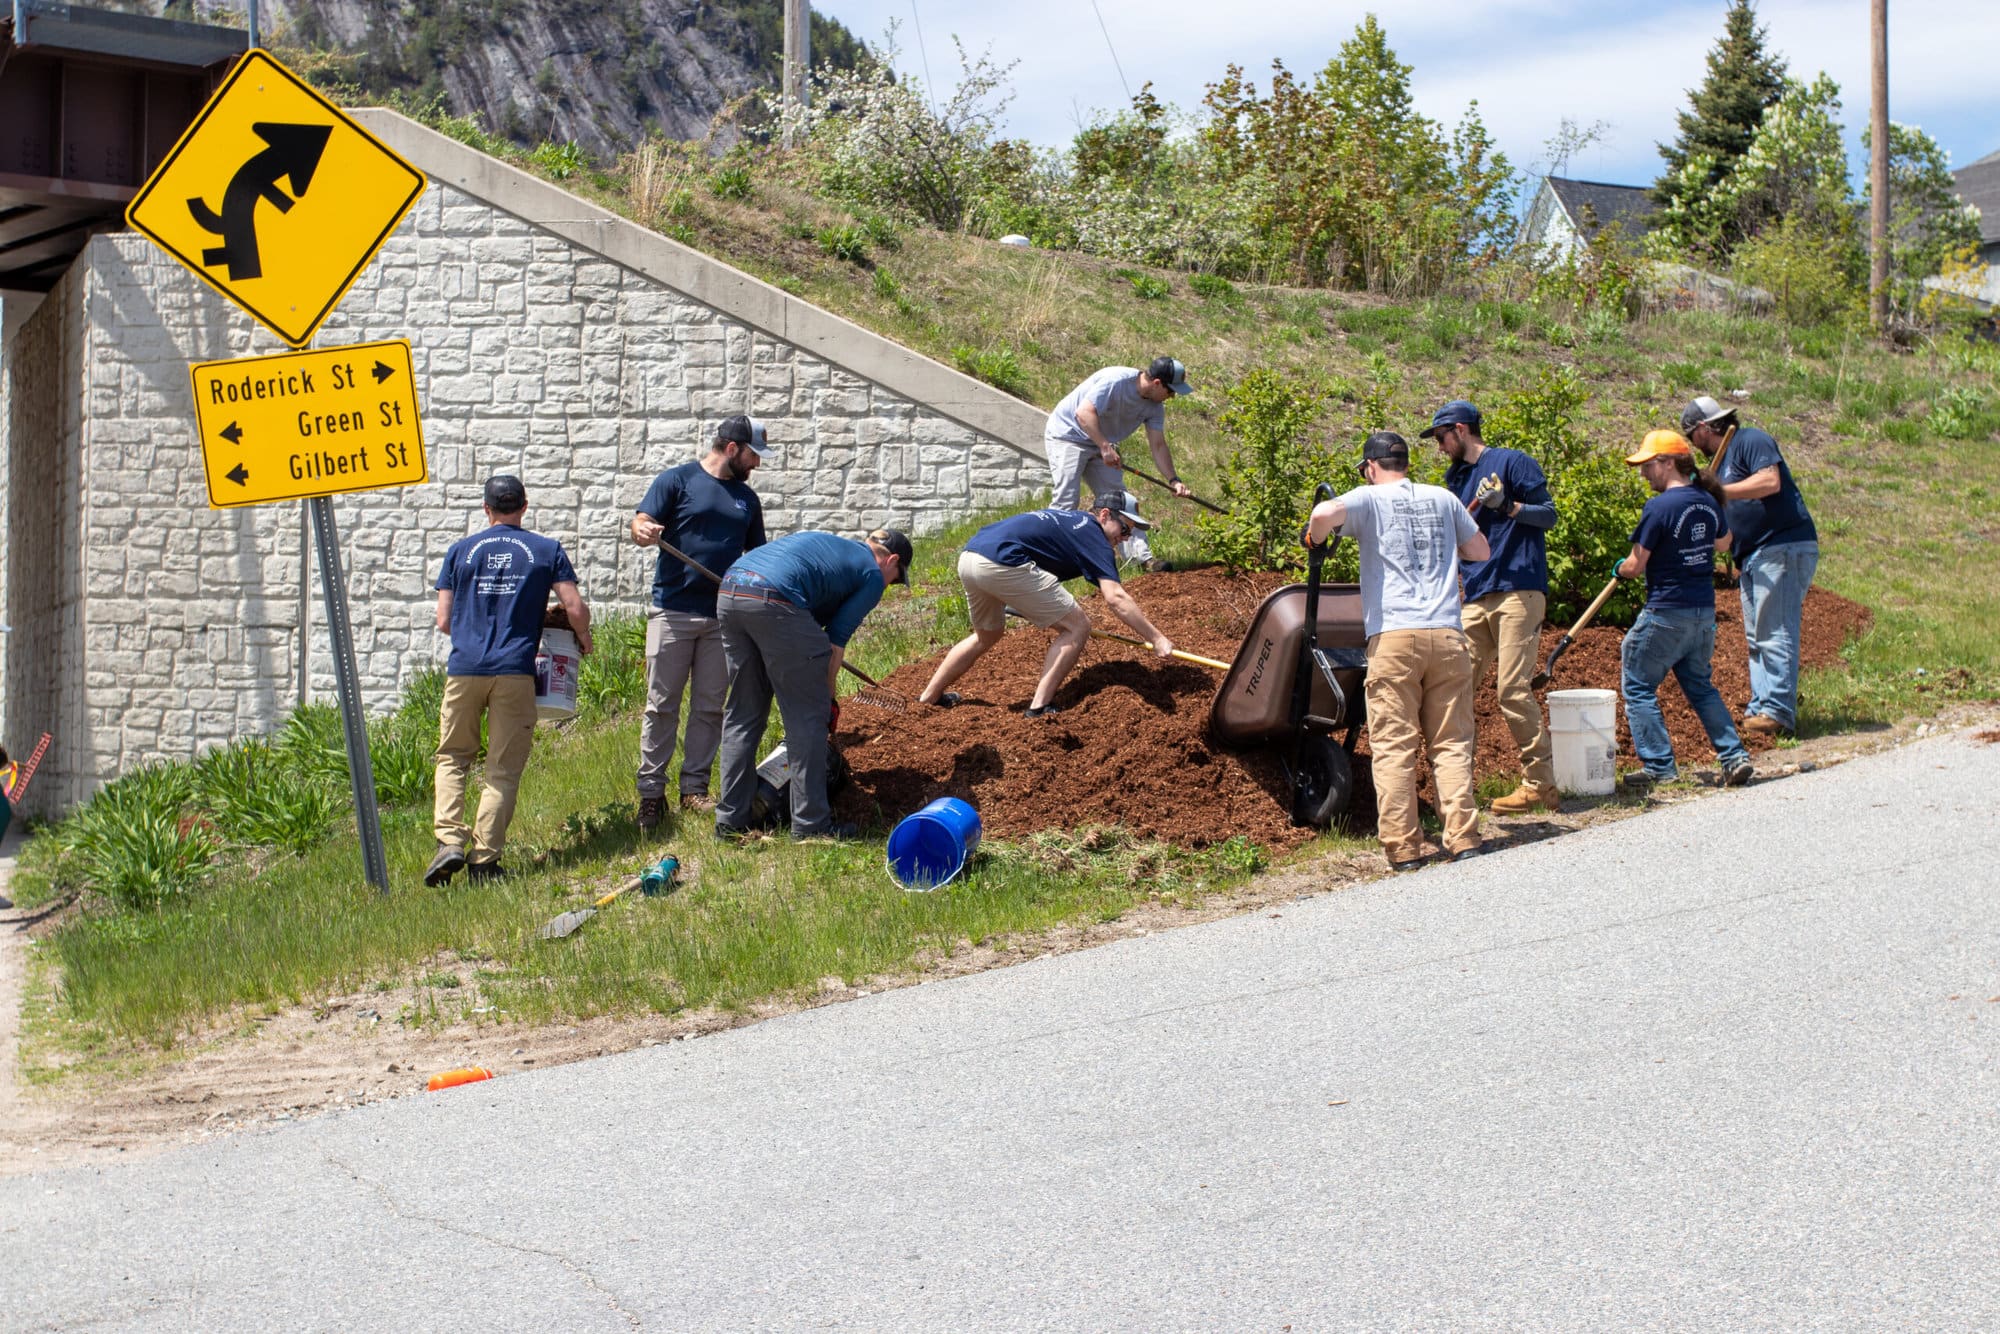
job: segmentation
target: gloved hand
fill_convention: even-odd
[[[1498,475],[1489,475],[1480,482],[1475,494],[1475,499],[1487,509],[1498,512],[1504,510],[1508,506],[1505,484]]]
[[[833,700],[830,706],[829,736],[835,734],[838,730],[841,710],[838,700]]]
[[[1628,577],[1623,571],[1624,560],[1622,559],[1615,563],[1611,575],[1612,580],[1617,581],[1621,581]]]

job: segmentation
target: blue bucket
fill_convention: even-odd
[[[900,821],[889,837],[886,850],[889,870],[906,889],[924,891],[943,886],[956,877],[977,847],[981,837],[981,820],[976,810],[967,802],[951,797],[941,797]]]

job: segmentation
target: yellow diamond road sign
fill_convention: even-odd
[[[245,56],[127,208],[128,222],[293,346],[304,346],[425,189],[425,177],[267,53],[255,49]]]
[[[192,365],[190,369],[199,434],[211,507],[223,508],[422,483],[428,479],[408,341],[397,340]]]

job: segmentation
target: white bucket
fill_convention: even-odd
[[[540,652],[535,663],[537,717],[544,720],[557,720],[572,717],[576,711],[580,658],[575,634],[567,628],[549,627],[544,630]]]
[[[1556,783],[1561,792],[1587,796],[1606,796],[1615,792],[1617,744],[1617,691],[1600,689],[1574,689],[1549,692],[1547,699]]]

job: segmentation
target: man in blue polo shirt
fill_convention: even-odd
[[[667,774],[673,757],[683,694],[691,693],[679,789],[681,809],[711,809],[708,796],[730,675],[717,617],[717,585],[662,548],[658,558],[647,625],[647,697],[640,740],[637,823],[643,833],[657,828],[665,815]],[[765,531],[760,499],[746,480],[769,452],[764,425],[738,414],[721,422],[712,447],[701,457],[665,471],[655,478],[629,524],[636,545],[659,548],[663,541],[720,576],[745,552],[765,543]]]
[[[1682,413],[1682,429],[1692,445],[1711,461],[1711,470],[1727,504],[1727,520],[1740,573],[1739,592],[1748,653],[1751,694],[1742,730],[1769,737],[1791,734],[1796,729],[1802,607],[1816,571],[1819,552],[1816,529],[1789,468],[1772,436],[1762,430],[1737,425],[1736,410],[1703,395],[1690,402]],[[1722,443],[1730,427],[1738,426],[1726,449]]]
[[[1096,583],[1109,609],[1165,658],[1174,646],[1148,620],[1118,578],[1114,545],[1151,526],[1132,510],[1129,498],[1121,490],[1098,493],[1089,512],[1047,509],[1015,516],[981,528],[968,542],[957,565],[966,592],[972,633],[948,651],[918,701],[951,708],[960,698],[948,688],[1001,638],[1009,607],[1034,624],[1058,632],[1045,657],[1042,675],[1025,714],[1031,718],[1056,714],[1052,698],[1088,643],[1090,619],[1063,585],[1066,580],[1086,577]]]
[[[782,718],[788,757],[793,764],[791,830],[794,838],[853,838],[854,827],[832,823],[826,792],[829,735],[836,679],[849,639],[891,583],[907,583],[913,552],[908,537],[894,529],[877,529],[863,541],[822,532],[791,533],[743,554],[724,577],[718,600],[718,617],[733,684],[725,711],[721,750],[722,790],[716,806],[716,837],[731,842],[747,834],[757,781],[756,749],[766,729],[774,696]]]
[[[1453,400],[1438,410],[1424,436],[1435,440],[1450,461],[1444,485],[1469,509],[1491,550],[1489,559],[1463,564],[1463,627],[1472,652],[1474,689],[1497,661],[1497,693],[1501,709],[1520,756],[1524,780],[1514,792],[1495,799],[1489,808],[1495,815],[1525,815],[1537,810],[1560,811],[1550,739],[1540,703],[1531,686],[1545,613],[1548,582],[1546,534],[1558,518],[1544,473],[1534,459],[1514,449],[1486,446],[1480,435],[1482,420],[1479,410],[1467,400]]]
[[[591,652],[590,613],[579,592],[572,563],[558,541],[522,528],[527,499],[521,479],[504,473],[489,480],[484,491],[484,510],[490,526],[455,543],[447,552],[437,582],[436,627],[451,638],[436,760],[434,826],[438,849],[425,875],[426,886],[443,886],[462,868],[477,882],[505,875],[499,862],[532,742],[537,713],[534,668],[551,590],[567,614],[581,653]],[[467,777],[479,748],[482,716],[487,726],[487,749],[482,795],[471,827],[464,820]]]

